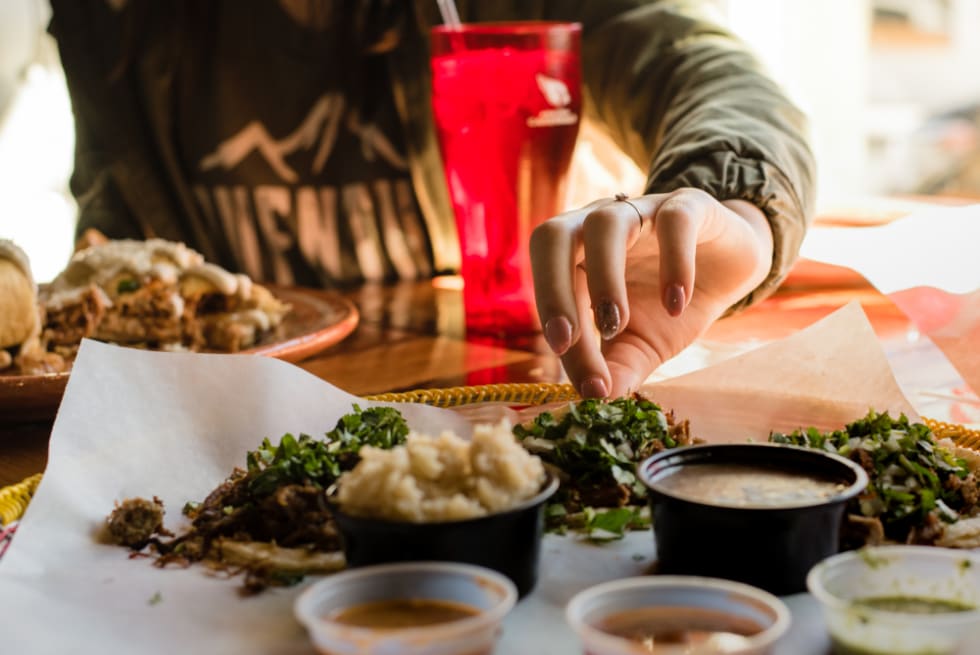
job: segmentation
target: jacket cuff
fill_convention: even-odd
[[[771,295],[785,278],[798,257],[810,214],[786,177],[778,168],[765,161],[740,157],[731,150],[704,154],[675,175],[668,172],[654,173],[647,185],[646,193],[668,193],[684,187],[696,188],[707,192],[719,201],[742,200],[750,202],[762,210],[769,223],[773,238],[773,256],[769,274],[757,287],[727,310],[726,315],[738,311]]]

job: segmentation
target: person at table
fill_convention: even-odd
[[[457,268],[459,251],[428,101],[427,30],[440,21],[435,0],[268,0],[243,3],[227,0],[52,0],[50,31],[58,41],[75,116],[76,152],[71,187],[79,203],[78,237],[143,238],[154,236],[185,242],[216,263],[266,282],[314,286],[427,276]],[[607,0],[458,1],[459,14],[465,22],[529,19],[572,20],[583,23],[584,112],[648,173],[646,195],[626,201],[605,198],[551,220],[535,232],[530,243],[538,307],[547,340],[583,396],[619,395],[637,386],[654,368],[690,343],[717,318],[765,297],[778,285],[795,258],[813,207],[813,161],[804,136],[804,119],[738,40],[706,16],[710,3]],[[595,321],[603,341],[591,338]]]

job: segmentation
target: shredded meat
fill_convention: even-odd
[[[930,512],[926,516],[921,525],[915,526],[908,532],[907,543],[912,544],[916,544],[933,545],[942,536],[945,525],[935,512]]]
[[[862,448],[855,448],[850,455],[850,459],[862,467],[869,476],[873,476],[875,473],[874,461],[870,452]]]
[[[230,352],[238,352],[253,345],[256,341],[257,333],[255,326],[245,323],[237,323],[221,317],[216,320],[201,320],[205,344],[210,348]]]
[[[246,520],[248,532],[257,541],[271,541],[286,547],[290,547],[309,544],[320,550],[337,550],[340,546],[338,534],[326,504],[326,493],[314,485],[293,485],[282,486],[260,503]]]
[[[180,343],[182,335],[180,319],[175,306],[177,291],[174,286],[160,280],[146,279],[139,288],[129,292],[120,293],[115,299],[113,305],[106,310],[93,336],[98,339],[122,343],[144,343],[155,344]]]
[[[950,491],[959,491],[964,503],[963,509],[970,513],[970,510],[975,510],[980,500],[980,490],[977,479],[974,473],[970,473],[966,477],[962,479],[955,475],[949,474],[944,483],[944,487]]]
[[[690,424],[688,420],[677,422],[674,411],[669,409],[665,414],[668,424],[668,434],[677,441],[678,445],[690,445],[693,443],[703,442],[703,440],[692,437],[690,430]]]
[[[867,517],[857,514],[847,514],[841,532],[841,543],[844,548],[855,548],[867,545],[879,545],[885,542],[884,527],[879,519]]]
[[[104,315],[107,307],[104,294],[93,284],[83,293],[78,302],[72,303],[57,308],[45,307],[46,316],[43,340],[55,346],[63,346],[76,348],[82,339],[93,336]]]
[[[201,296],[196,303],[196,313],[201,316],[211,314],[227,313],[233,310],[233,298],[220,294],[209,293]]]
[[[164,507],[162,501],[156,497],[151,500],[140,498],[132,498],[116,504],[114,509],[107,519],[107,530],[110,540],[118,544],[139,550],[146,546],[154,536],[170,534],[163,528]]]
[[[615,485],[599,484],[600,485],[578,486],[570,496],[577,512],[585,506],[611,508],[625,507],[632,500],[633,494],[627,486],[620,484]]]
[[[185,566],[197,561],[204,561],[218,568],[242,569],[246,572],[245,587],[248,591],[256,591],[271,584],[290,584],[295,578],[280,576],[261,561],[249,564],[223,562],[222,547],[229,540],[242,543],[259,542],[285,548],[300,548],[313,552],[332,552],[341,550],[340,537],[326,502],[326,495],[323,489],[312,484],[284,484],[266,497],[256,498],[248,488],[250,478],[245,470],[237,469],[198,506],[184,511],[192,520],[191,530],[172,540],[153,539],[152,544],[159,554],[156,564],[161,567],[170,564]]]

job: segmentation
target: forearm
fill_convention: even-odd
[[[681,81],[676,100],[665,114],[663,140],[650,166],[647,190],[654,193],[668,192],[683,187],[694,187],[706,191],[719,200],[745,200],[760,209],[769,224],[772,245],[769,273],[755,289],[732,308],[737,309],[765,297],[777,287],[796,260],[802,240],[813,215],[815,164],[805,138],[805,119],[774,84],[759,71],[750,56],[736,47],[708,44],[686,46],[687,57],[676,73]]]
[[[815,165],[806,140],[806,122],[803,115],[762,71],[758,63],[735,37],[696,11],[705,3],[656,2],[622,13],[598,27],[583,46],[587,107],[633,160],[648,169],[647,193],[663,193],[686,187],[702,189],[721,201],[743,200],[754,205],[766,218],[772,243],[769,271],[758,287],[737,303],[736,309],[768,295],[784,277],[796,259],[804,233],[813,214]]]

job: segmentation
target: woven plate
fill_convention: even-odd
[[[389,393],[366,396],[366,399],[389,402],[402,402],[426,404],[439,407],[450,407],[489,402],[500,402],[517,405],[536,405],[578,399],[578,394],[571,385],[548,383],[507,383],[487,385],[415,390],[405,392]],[[38,473],[17,484],[0,489],[0,525],[12,523],[21,517],[41,479],[42,474]],[[923,421],[933,432],[937,438],[949,438],[958,445],[980,450],[980,430],[971,430],[962,425],[943,422],[923,417]]]

